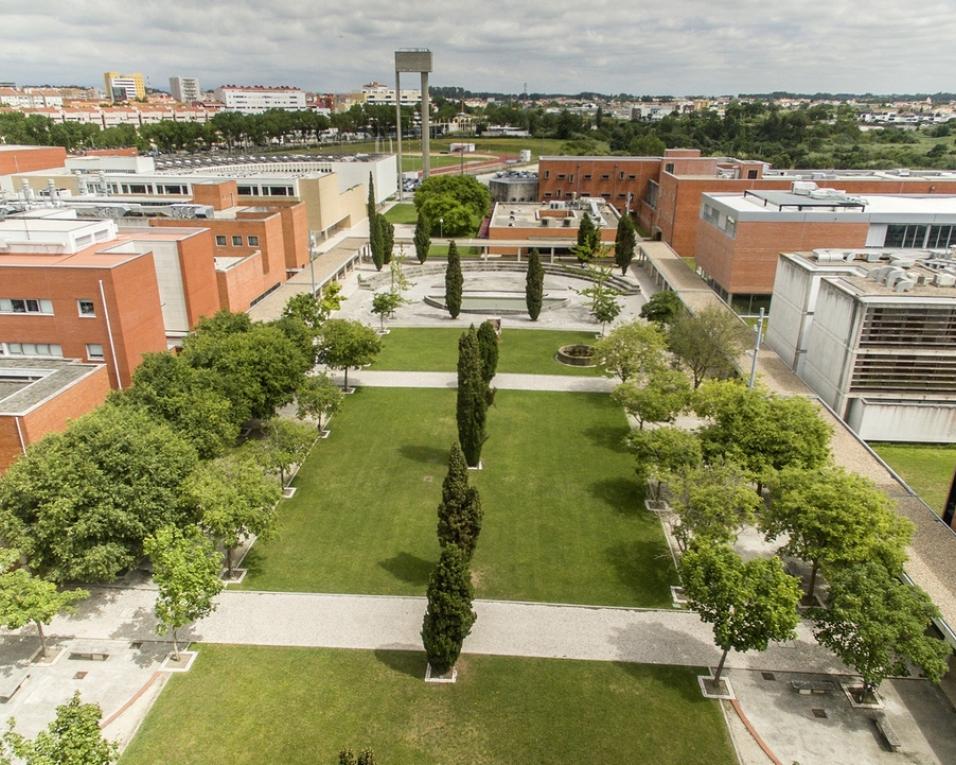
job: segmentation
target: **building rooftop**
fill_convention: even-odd
[[[829,220],[835,214],[841,217],[854,217],[861,222],[873,221],[910,223],[935,222],[956,223],[956,195],[930,194],[848,194],[840,190],[822,188],[806,193],[779,191],[749,191],[734,193],[710,192],[702,195],[704,201],[738,214],[738,220],[783,219],[799,220],[808,215],[826,215]]]
[[[557,229],[566,228],[577,229],[582,216],[586,211],[600,228],[616,228],[619,216],[616,210],[602,199],[588,198],[581,198],[572,202],[551,201],[540,204],[534,203],[496,203],[492,216],[491,227],[529,228],[534,227]]]
[[[22,359],[0,358],[0,415],[25,415],[42,402],[56,395],[80,379],[102,367],[104,365],[57,359]]]

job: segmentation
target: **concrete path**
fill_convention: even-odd
[[[568,392],[595,392],[606,393],[611,391],[617,383],[613,379],[601,377],[583,377],[552,375],[515,374],[501,373],[496,375],[492,383],[493,388],[508,390],[549,391]],[[360,370],[350,372],[348,378],[349,386],[372,387],[425,388],[455,388],[457,384],[457,374],[453,372],[417,372]],[[337,372],[332,377],[339,385],[343,385],[344,376]]]
[[[612,608],[480,600],[475,603],[478,620],[464,647],[465,653],[699,666],[715,665],[720,655],[712,643],[711,628],[690,611]],[[227,591],[221,594],[217,611],[182,634],[192,640],[223,643],[367,649],[421,650],[420,632],[426,599],[417,597]],[[155,640],[153,609],[154,588],[95,588],[90,599],[82,604],[76,614],[55,619],[48,632],[59,639],[76,638],[91,640]],[[730,654],[728,667],[789,671],[846,672],[829,652],[816,645],[808,628],[802,625],[797,641],[773,646],[764,653]]]

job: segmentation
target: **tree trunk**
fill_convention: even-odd
[[[232,563],[234,546],[226,546],[226,558],[227,574],[227,578],[232,578],[233,574],[233,565]]]
[[[279,467],[280,475],[280,484],[283,489],[286,487],[284,475],[285,475],[285,471],[283,467]]]
[[[726,658],[729,652],[729,649],[724,650],[716,670],[714,678],[714,683],[716,684],[720,681]]]
[[[347,365],[344,369],[344,392],[348,393],[348,368]]]
[[[815,560],[812,565],[810,581],[808,586],[808,590],[807,595],[812,601],[814,595],[816,579],[819,563],[820,562]]]
[[[46,639],[43,628],[42,623],[37,620],[33,623],[36,625],[41,646],[41,655],[45,658],[47,655],[47,648]]]
[[[178,644],[177,631],[174,627],[171,631],[174,645],[174,660],[178,663],[180,660],[180,653]]]

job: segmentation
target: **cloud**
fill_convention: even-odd
[[[871,92],[952,90],[956,59],[956,0],[925,0],[917,8],[900,0],[806,0],[802,4],[775,0],[740,0],[723,4],[705,0],[676,0],[663,4],[594,0],[549,0],[545,2],[422,0],[401,4],[388,0],[287,0],[222,2],[109,0],[0,0],[3,40],[0,50],[0,78],[23,83],[101,84],[103,70],[143,71],[153,86],[165,88],[171,75],[198,76],[205,88],[227,83],[291,84],[317,91],[353,91],[369,80],[392,81],[392,51],[404,47],[429,47],[434,53],[433,84],[518,92],[526,81],[530,90],[551,92],[728,93],[777,90]]]

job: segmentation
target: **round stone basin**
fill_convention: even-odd
[[[557,360],[561,363],[566,365],[584,367],[591,367],[596,366],[593,358],[594,346],[583,344],[575,344],[560,347],[557,353]]]

